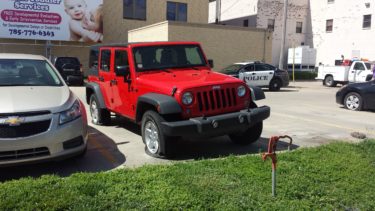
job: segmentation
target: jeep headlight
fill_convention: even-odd
[[[185,105],[190,105],[193,101],[193,94],[191,92],[187,92],[183,94],[182,99],[182,103]]]
[[[76,119],[80,117],[82,114],[81,106],[79,100],[76,100],[70,109],[62,112],[60,113],[59,122],[60,125],[67,123]]]
[[[237,94],[240,98],[241,97],[245,96],[246,92],[246,90],[245,86],[242,86],[242,85],[238,87],[237,90]]]

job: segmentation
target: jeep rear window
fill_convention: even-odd
[[[60,57],[56,59],[56,66],[61,66],[65,64],[81,65],[80,64],[80,63],[78,59],[74,57]]]
[[[43,60],[14,59],[0,59],[0,86],[62,86],[63,84],[59,78],[56,72],[49,64],[49,63]]]
[[[136,69],[138,72],[152,70],[158,70],[172,68],[185,68],[197,66],[205,66],[207,65],[200,47],[196,45],[166,45],[162,46],[155,46],[141,47],[137,47],[133,49],[133,53],[136,66]]]

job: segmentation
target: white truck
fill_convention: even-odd
[[[335,85],[339,84],[346,84],[350,82],[353,83],[361,82],[365,82],[371,80],[372,74],[371,63],[360,61],[355,61],[349,66],[319,66],[317,80],[323,80],[323,85],[331,87],[337,86]]]

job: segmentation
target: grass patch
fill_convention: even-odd
[[[271,161],[263,162],[259,156],[243,156],[239,157],[231,156],[223,159],[198,161],[162,166],[146,166],[136,169],[128,169],[99,173],[78,173],[66,178],[62,178],[55,176],[44,176],[37,179],[27,178],[0,184],[0,210],[19,209],[25,210],[66,209],[86,210],[131,209],[162,210],[179,209],[199,210],[204,209],[237,210],[259,209],[274,210],[375,210],[375,203],[373,199],[375,192],[375,141],[365,141],[359,144],[336,143],[316,148],[301,149],[288,153],[278,154],[278,194],[276,198],[271,197]]]

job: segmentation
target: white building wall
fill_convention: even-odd
[[[221,21],[230,21],[234,19],[243,19],[247,17],[257,15],[257,4],[258,0],[221,0]],[[215,23],[216,13],[216,1],[209,3],[209,23]],[[242,26],[242,20],[239,25]],[[228,23],[228,25],[234,25],[229,23]]]
[[[299,46],[302,44],[311,46],[312,44],[311,28],[309,23],[310,19],[309,14],[308,0],[289,0],[288,6],[287,28],[283,62],[285,66],[287,62],[288,52],[288,48]],[[279,62],[281,50],[281,46],[283,29],[283,21],[284,13],[283,15],[284,0],[262,0],[258,2],[257,28],[267,28],[268,19],[275,19],[275,23],[273,35],[273,43],[272,47],[273,51],[272,58],[272,63],[276,66]],[[302,33],[296,33],[296,22],[302,22]]]
[[[281,51],[281,38],[283,30],[282,26],[283,22],[283,5],[284,0],[222,0],[221,9],[221,23],[232,25],[242,26],[244,18],[249,18],[249,27],[267,28],[268,19],[275,19],[275,23],[273,35],[272,54],[272,64],[278,65]],[[286,66],[287,60],[287,52],[288,48],[301,45],[303,43],[312,47],[312,34],[308,0],[289,0],[287,26],[287,36],[284,54],[284,60],[283,62]],[[216,2],[211,2],[209,5],[209,23],[215,23],[216,6]],[[296,33],[296,22],[302,22],[303,27],[301,35]]]
[[[351,59],[353,51],[360,51],[360,58],[365,58],[371,60],[375,60],[375,24],[374,20],[375,12],[375,0],[343,0],[345,1],[336,0],[332,3],[327,3],[327,0],[312,0],[311,3],[312,25],[314,40],[313,38],[314,47],[318,49],[317,56],[317,63],[322,63],[326,65],[333,65],[336,59],[340,59],[342,54],[346,59]],[[372,27],[369,29],[362,29],[363,19],[363,15],[367,15],[372,14]],[[326,32],[326,20],[333,19],[333,28],[332,32]],[[369,8],[367,8],[365,2],[370,4]]]

